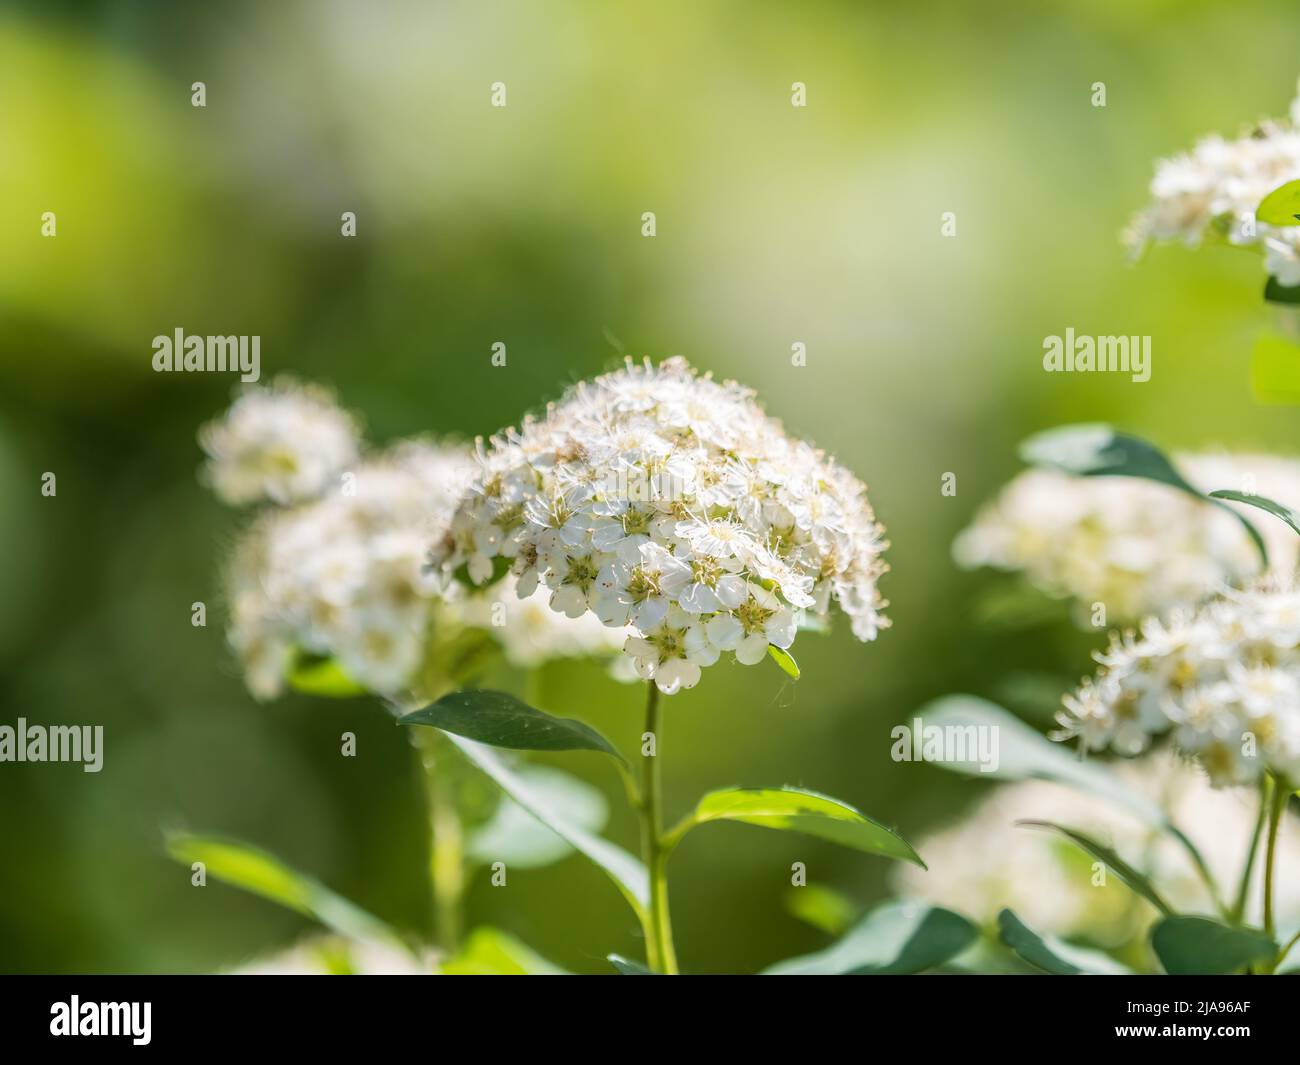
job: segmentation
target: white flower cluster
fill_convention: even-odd
[[[495,559],[507,560],[524,598],[544,584],[551,608],[575,619],[589,613],[611,628],[634,627],[624,647],[639,673],[667,693],[692,687],[724,651],[749,665],[761,661],[770,646],[790,648],[802,612],[825,616],[833,598],[850,618],[855,636],[869,641],[885,623],[877,585],[885,544],[860,480],[811,445],[791,438],[743,386],[698,375],[680,358],[659,365],[635,364],[572,388],[542,416],[495,437],[479,453],[480,470],[433,561],[449,573],[464,565],[475,584],[492,579]]]
[[[1260,573],[1260,557],[1240,523],[1222,508],[1165,485],[1133,477],[1079,477],[1052,470],[1030,469],[1018,474],[954,541],[954,558],[963,567],[989,566],[1024,573],[1030,583],[1051,595],[1071,598],[1086,609],[1100,601],[1117,620],[1130,621],[1202,600],[1226,586],[1238,585]],[[1300,460],[1264,455],[1176,455],[1175,464],[1188,481],[1203,491],[1236,488],[1300,506]],[[1290,529],[1256,509],[1240,508],[1264,536],[1273,572],[1289,575],[1296,566],[1300,542]]]
[[[1078,738],[1086,751],[1109,747],[1126,756],[1144,751],[1157,736],[1171,732],[1174,746],[1204,767],[1215,786],[1252,782],[1267,769],[1287,781],[1300,780],[1300,591],[1292,581],[1269,580],[1242,591],[1230,591],[1195,610],[1175,611],[1166,622],[1149,617],[1138,631],[1112,637],[1110,649],[1097,655],[1102,669],[1065,700],[1058,739]]]
[[[1214,904],[1184,849],[1168,836],[1106,799],[1049,781],[1027,781],[998,787],[958,822],[917,841],[918,850],[926,856],[928,872],[899,863],[892,872],[896,891],[951,908],[992,929],[1001,908],[1009,907],[1038,932],[1111,948],[1136,940],[1158,915],[1111,874],[1103,887],[1095,883],[1092,859],[1053,832],[1016,826],[1018,820],[1044,820],[1077,829],[1107,845],[1147,877],[1178,912],[1214,915]],[[1222,892],[1236,892],[1257,811],[1257,800],[1245,793],[1211,788],[1202,773],[1169,755],[1153,755],[1115,767],[1129,786],[1156,802],[1196,845]],[[1300,825],[1287,818],[1278,852],[1278,909],[1284,928],[1300,922]],[[1259,922],[1262,899],[1262,860],[1256,862],[1245,918]]]
[[[1300,228],[1279,228],[1255,221],[1255,210],[1266,195],[1300,175],[1300,98],[1291,105],[1290,121],[1265,121],[1233,141],[1217,136],[1205,137],[1189,152],[1159,161],[1150,189],[1152,202],[1134,218],[1124,238],[1135,253],[1153,241],[1181,241],[1190,246],[1198,245],[1209,230],[1236,246],[1256,247],[1264,253],[1269,274],[1288,286],[1300,285]]]
[[[423,661],[434,602],[441,598],[441,582],[425,569],[428,545],[444,529],[471,469],[466,452],[408,440],[380,457],[363,461],[340,490],[309,503],[266,513],[240,545],[230,572],[231,642],[241,659],[251,691],[261,699],[279,695],[293,656],[301,652],[334,658],[352,680],[373,691],[391,695],[404,687]]]
[[[251,387],[242,391],[224,417],[205,426],[200,433],[200,444],[209,457],[203,474],[221,500],[236,505],[268,501],[283,505],[319,496],[357,459],[361,442],[356,419],[338,406],[329,390],[278,379],[269,387]]]

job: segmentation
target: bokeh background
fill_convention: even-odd
[[[866,647],[841,630],[800,639],[797,686],[772,667],[716,666],[696,690],[668,700],[664,770],[670,819],[712,785],[798,783],[843,797],[912,837],[962,811],[982,785],[889,759],[889,728],[931,697],[961,689],[991,696],[1044,724],[1063,685],[1086,670],[1088,644],[1052,605],[1032,619],[998,596],[998,578],[955,570],[951,537],[1016,467],[1015,442],[1061,421],[1109,420],[1172,447],[1223,445],[1297,451],[1294,409],[1258,406],[1248,390],[1248,350],[1266,323],[1258,262],[1238,252],[1161,249],[1136,268],[1126,264],[1117,234],[1144,199],[1154,157],[1287,108],[1300,70],[1300,24],[1287,0],[856,3],[143,3],[36,0],[0,9],[0,719],[105,725],[105,769],[0,764],[0,971],[206,971],[293,941],[305,924],[273,906],[217,884],[200,893],[161,851],[161,829],[179,825],[253,840],[407,929],[427,925],[419,778],[406,738],[377,703],[288,698],[264,707],[248,698],[223,639],[218,566],[241,522],[198,484],[195,428],[230,401],[228,377],[152,373],[150,338],[164,332],[260,334],[265,379],[283,371],[335,385],[378,442],[423,431],[486,434],[624,355],[674,355],[753,385],[794,431],[812,437],[865,478],[893,545],[884,586],[895,627]],[[722,824],[690,836],[673,862],[673,905],[679,952],[687,970],[747,971],[825,942],[786,912],[791,861],[866,904],[888,891],[885,862],[787,835]],[[468,897],[472,923],[496,923],[575,971],[604,971],[607,952],[640,955],[634,921],[604,876],[574,856],[493,890],[482,877]],[[550,667],[540,689],[548,708],[582,716],[629,748],[640,730],[641,690],[615,685],[593,664]],[[1042,337],[1065,330],[1153,336],[1152,381],[1042,373]],[[619,799],[607,765],[577,756],[564,764]],[[616,813],[608,834],[634,849],[635,824]],[[343,730],[358,733],[360,758],[337,756]],[[208,628],[190,626],[191,603],[209,603]],[[489,107],[492,82],[507,83],[508,107]],[[358,215],[357,238],[340,238],[339,215]],[[807,83],[808,108],[790,107],[793,81]],[[43,211],[57,213],[58,238],[40,236]],[[491,367],[492,342],[508,344],[508,367]],[[207,83],[207,108],[191,107],[190,84]],[[957,237],[940,237],[942,212],[957,213]],[[657,212],[658,236],[639,235],[645,210]],[[57,473],[57,497],[40,495],[42,472]],[[807,367],[790,366],[794,342],[807,344]],[[1106,83],[1107,107],[1090,105],[1093,82]],[[957,474],[957,496],[940,495],[943,473]]]

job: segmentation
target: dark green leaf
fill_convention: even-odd
[[[924,868],[924,862],[901,836],[843,802],[808,790],[788,786],[779,788],[756,789],[730,788],[711,792],[702,798],[694,811],[673,832],[673,842],[694,826],[712,821],[729,820],[775,829],[798,832],[861,851],[912,862]]]
[[[1300,513],[1288,506],[1263,496],[1239,492],[1232,490],[1218,490],[1209,494],[1213,498],[1237,502],[1258,508],[1282,520],[1294,531],[1300,534]]]
[[[1173,911],[1151,884],[1147,877],[1127,863],[1115,852],[1082,832],[1048,821],[1026,819],[1015,822],[1019,826],[1045,829],[1062,835],[1099,860],[1136,893],[1146,899],[1166,916],[1171,915]]]
[[[953,912],[921,901],[902,900],[885,903],[873,910],[831,947],[817,953],[786,960],[765,970],[765,975],[848,975],[917,973],[940,966],[966,949],[978,936],[977,930],[968,920]]]
[[[1227,974],[1238,971],[1253,963],[1272,960],[1278,949],[1273,940],[1257,931],[1232,928],[1207,918],[1190,916],[1176,916],[1163,919],[1153,930],[1151,941],[1156,954],[1167,972],[1172,975],[1194,975]]]
[[[1010,950],[1030,965],[1052,975],[1113,975],[1125,974],[1130,971],[1104,954],[1076,947],[1051,937],[1041,936],[1023,923],[1011,909],[1003,909],[998,916],[999,938]]]
[[[428,706],[402,717],[398,723],[405,725],[426,725],[491,746],[517,750],[560,751],[571,750],[591,750],[603,752],[623,761],[617,749],[593,728],[578,720],[556,717],[529,706],[506,692],[470,690],[450,693]]]
[[[1266,283],[1264,298],[1267,302],[1285,305],[1291,305],[1300,304],[1300,286],[1285,286],[1274,277],[1270,276]]]

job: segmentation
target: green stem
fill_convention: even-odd
[[[643,858],[650,877],[650,934],[647,941],[647,959],[651,970],[674,976],[678,971],[670,923],[667,875],[668,849],[664,847],[661,832],[659,753],[659,691],[654,682],[649,680],[644,733],[649,734],[653,754],[643,754],[642,777],[639,806]]]
[[[1272,796],[1269,815],[1265,862],[1264,903],[1264,932],[1270,937],[1275,936],[1275,923],[1274,906],[1276,853],[1280,823],[1289,797],[1289,790],[1280,779],[1274,777],[1272,781]]]
[[[1251,877],[1260,842],[1268,818],[1269,806],[1269,777],[1261,778],[1259,810],[1238,887],[1236,898],[1229,916],[1231,925],[1239,926],[1243,923],[1247,902]]]
[[[446,954],[453,954],[458,948],[461,934],[464,881],[463,829],[456,804],[456,791],[449,746],[436,729],[411,729],[416,734],[425,779],[430,837],[430,876],[437,942]]]

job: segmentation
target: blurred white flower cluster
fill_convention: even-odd
[[[200,444],[209,457],[203,473],[219,498],[235,506],[266,501],[285,505],[320,495],[337,482],[338,475],[358,459],[361,435],[356,419],[338,406],[329,390],[281,379],[266,388],[258,387],[244,389],[223,417],[205,426],[200,433]]]
[[[1113,948],[1137,939],[1159,914],[1110,872],[1104,884],[1096,882],[1093,859],[1069,841],[1045,830],[1016,826],[1018,820],[1043,820],[1076,829],[1111,847],[1128,863],[1145,874],[1177,912],[1215,915],[1214,903],[1186,852],[1174,839],[1104,798],[1048,781],[1029,781],[999,786],[958,822],[918,841],[930,871],[898,864],[893,871],[898,892],[944,905],[992,928],[1001,909],[1008,906],[1038,932]],[[1197,846],[1221,891],[1236,892],[1258,809],[1246,793],[1213,789],[1200,771],[1167,754],[1158,754],[1116,767],[1126,784],[1156,802]],[[1300,922],[1300,826],[1289,820],[1282,822],[1278,874],[1278,911],[1285,927]],[[1257,923],[1261,916],[1263,862],[1255,862],[1245,919]]]
[[[229,576],[232,645],[242,660],[250,689],[261,699],[279,695],[294,656],[303,653],[336,659],[348,677],[369,690],[391,695],[404,687],[423,661],[434,600],[440,597],[441,585],[425,568],[428,545],[446,523],[471,469],[465,451],[408,440],[382,456],[362,461],[341,489],[314,501],[263,515],[239,546]]]
[[[1051,595],[1072,598],[1085,608],[1100,601],[1116,620],[1131,621],[1181,605],[1194,604],[1228,586],[1238,585],[1260,573],[1260,557],[1240,523],[1225,509],[1168,486],[1135,477],[1083,477],[1037,468],[1019,473],[954,541],[954,558],[963,567],[989,566],[1023,573],[1032,584]],[[1174,462],[1187,481],[1204,492],[1220,489],[1244,490],[1300,506],[1300,460],[1264,455],[1176,455]],[[1248,515],[1266,540],[1272,572],[1290,575],[1296,567],[1300,541],[1289,528],[1253,509],[1230,504]]]
[[[1128,756],[1145,750],[1156,736],[1171,732],[1174,746],[1203,766],[1216,786],[1256,781],[1266,769],[1288,782],[1300,780],[1300,592],[1292,581],[1267,580],[1244,590],[1228,592],[1194,610],[1174,611],[1166,621],[1148,618],[1139,631],[1113,637],[1109,649],[1096,656],[1102,668],[1075,693],[1065,697],[1057,739],[1078,738],[1085,750],[1113,749]]]
[[[1258,248],[1265,256],[1267,272],[1286,286],[1300,285],[1300,229],[1275,227],[1256,221],[1255,210],[1266,195],[1285,183],[1300,177],[1300,98],[1291,105],[1289,120],[1262,122],[1233,141],[1216,135],[1204,138],[1190,151],[1159,161],[1151,186],[1151,203],[1131,221],[1124,240],[1137,253],[1151,242],[1180,241],[1190,246],[1198,245],[1209,231],[1234,245]]]
[[[544,586],[552,609],[575,619],[591,613],[610,628],[635,627],[624,648],[639,674],[668,694],[697,684],[702,669],[730,651],[745,665],[762,661],[770,646],[790,648],[802,612],[826,616],[833,598],[849,616],[855,636],[869,641],[885,623],[877,585],[885,543],[860,481],[816,448],[788,436],[779,422],[766,415],[747,388],[698,375],[680,358],[657,366],[633,364],[572,388],[543,414],[479,447],[479,472],[434,559],[449,573],[465,564],[472,581],[485,584],[494,574],[494,559],[507,560],[523,597]]]
[[[321,389],[279,382],[272,387],[245,389],[224,417],[201,430],[200,439],[210,456],[207,473],[214,487],[238,485],[238,491],[217,489],[227,501],[295,499],[295,505],[265,508],[237,544],[226,582],[230,613],[229,641],[240,659],[249,688],[257,698],[270,699],[283,692],[289,674],[304,655],[334,661],[351,682],[389,697],[405,690],[426,661],[435,631],[449,637],[466,628],[483,629],[495,638],[513,664],[530,668],[554,657],[617,656],[625,636],[593,622],[575,623],[546,609],[543,603],[514,596],[469,595],[428,568],[429,545],[445,538],[451,517],[476,467],[467,448],[416,440],[401,441],[380,454],[362,456],[354,420]],[[285,470],[296,470],[293,492],[286,491]],[[349,426],[348,447],[332,432]],[[296,436],[304,418],[311,424]]]

